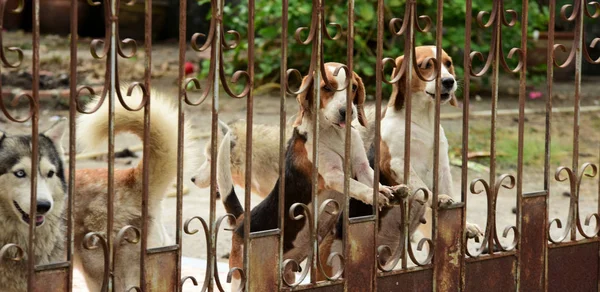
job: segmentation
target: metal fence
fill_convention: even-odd
[[[524,1],[521,7],[505,7],[502,0],[494,0],[492,11],[480,11],[475,22],[492,34],[489,53],[473,51],[468,40],[464,45],[464,74],[462,120],[462,165],[468,164],[470,108],[470,84],[473,77],[491,75],[491,140],[489,177],[468,182],[468,170],[463,166],[461,174],[461,202],[446,208],[432,208],[432,238],[413,246],[407,235],[398,239],[397,268],[391,269],[381,266],[377,257],[387,249],[377,243],[379,208],[373,208],[374,215],[349,219],[349,195],[345,202],[337,202],[342,209],[344,252],[336,257],[343,263],[343,273],[332,277],[324,271],[316,235],[321,200],[317,196],[318,177],[314,175],[311,207],[304,205],[304,215],[312,230],[307,265],[294,284],[284,281],[283,271],[291,262],[283,257],[284,222],[290,210],[284,210],[284,187],[281,183],[278,217],[278,229],[250,234],[251,188],[252,171],[246,171],[243,266],[231,268],[230,275],[239,274],[247,291],[300,290],[329,291],[596,291],[600,289],[598,228],[586,233],[584,225],[599,224],[599,215],[593,214],[583,220],[579,210],[579,188],[583,178],[597,176],[596,162],[580,163],[579,148],[581,71],[583,62],[600,63],[589,56],[588,47],[595,47],[598,39],[589,44],[585,42],[584,20],[600,17],[600,3],[579,0],[562,7],[560,16],[555,15],[556,0],[549,2],[550,20],[548,26],[547,71],[543,190],[523,192],[523,158],[528,46],[528,2]],[[248,33],[244,41],[236,31],[227,31],[227,19],[237,16],[224,14],[224,0],[211,0],[212,14],[209,32],[186,39],[187,0],[180,2],[179,35],[179,136],[177,191],[177,229],[174,246],[148,249],[148,163],[144,158],[144,181],[141,225],[132,227],[139,231],[139,238],[129,242],[140,246],[141,254],[139,263],[129,263],[140,267],[139,283],[131,283],[131,291],[180,291],[186,281],[205,282],[202,291],[222,290],[226,285],[216,271],[217,232],[224,217],[217,219],[216,158],[211,161],[210,217],[205,218],[194,217],[185,222],[183,216],[184,106],[196,107],[208,98],[212,99],[212,157],[217,157],[217,136],[220,98],[245,98],[247,105],[247,134],[246,153],[252,153],[252,136],[255,65],[255,0],[238,4],[248,6]],[[80,101],[81,95],[98,94],[107,103],[126,103],[127,98],[121,88],[118,67],[122,60],[135,56],[138,45],[134,40],[119,38],[119,0],[92,1],[71,1],[71,37],[69,141],[67,183],[73,186],[76,180],[76,118],[78,114],[94,114],[84,111]],[[286,130],[286,95],[301,93],[291,89],[290,80],[296,76],[307,75],[318,85],[324,74],[324,61],[340,61],[351,72],[354,66],[354,0],[349,0],[346,29],[347,60],[323,60],[324,42],[344,40],[327,32],[325,0],[313,0],[310,27],[296,29],[296,41],[313,47],[309,72],[301,72],[287,67],[287,60],[295,54],[288,50],[288,0],[282,0],[280,138],[280,176],[285,177]],[[443,1],[437,1],[436,19],[418,14],[416,0],[407,0],[404,11],[396,11],[393,19],[386,23],[384,12],[385,1],[377,0],[377,44],[376,83],[366,85],[375,87],[376,109],[375,146],[381,137],[380,125],[384,83],[398,82],[399,76],[390,81],[384,69],[394,59],[384,58],[384,32],[389,29],[393,35],[403,37],[405,65],[396,69],[409,85],[413,77],[415,39],[422,32],[435,31],[437,60],[441,59],[443,43]],[[77,223],[71,212],[77,199],[74,188],[68,188],[68,201],[65,210],[66,261],[40,266],[33,257],[36,228],[30,223],[28,242],[5,242],[0,253],[0,266],[9,261],[23,262],[29,291],[71,291],[73,279],[74,227]],[[553,78],[554,69],[575,64],[572,165],[553,171],[550,159],[551,139],[561,139],[551,135]],[[520,77],[518,120],[518,160],[515,174],[497,174],[496,127],[499,93],[499,75],[502,70]],[[95,92],[91,87],[77,83],[77,14],[79,5],[104,5],[105,38],[90,43],[92,57],[106,61],[105,83],[101,92]],[[31,122],[32,149],[38,149],[40,104],[39,87],[40,65],[40,0],[33,0],[32,93],[19,96],[15,100],[27,99],[30,113],[24,120],[13,117],[7,104],[0,103],[4,115],[13,123]],[[183,233],[190,221],[201,220],[208,244],[206,275],[188,275],[181,273]],[[469,251],[465,233],[467,193],[484,193],[487,197],[487,224],[484,237],[477,252]],[[152,60],[152,0],[145,0],[145,72],[143,81],[130,85],[144,90],[144,99],[140,105],[129,110],[143,110],[146,118],[145,145],[149,138]],[[114,269],[114,249],[122,244],[123,236],[99,230],[88,235],[96,240],[89,248],[102,248],[104,259],[103,291],[113,291],[111,284],[118,275]],[[496,202],[501,188],[516,189],[516,225],[505,229],[501,235],[514,237],[514,246],[502,246],[496,223]],[[570,183],[570,200],[567,223],[549,217],[549,194],[552,177]],[[224,50],[237,47],[241,41],[247,42],[248,67],[232,75],[233,82],[243,81],[243,89],[236,93],[225,73]],[[110,121],[106,230],[128,231],[129,226],[113,226],[114,200],[114,121]],[[198,52],[210,51],[210,71],[206,81],[186,77],[184,72],[185,54],[189,47]],[[555,20],[559,16],[575,25],[571,51],[564,62],[553,56],[566,46],[554,42]],[[521,46],[505,52],[502,45],[502,29],[521,24]],[[2,67],[19,68],[23,55],[20,48],[5,48],[0,35]],[[345,190],[349,194],[351,174],[350,139],[346,139],[344,162]],[[31,206],[36,203],[37,151],[33,151],[31,184]],[[440,128],[435,126],[434,173],[439,173]],[[465,17],[466,39],[471,40],[472,0],[467,0]],[[415,258],[413,249],[422,249],[426,242],[431,253],[422,262]],[[434,174],[430,200],[437,202],[440,187],[438,176]],[[404,181],[409,181],[411,156],[409,151],[405,155]],[[200,99],[191,101],[186,90],[191,86],[201,91]],[[440,125],[440,93],[436,91],[435,124]],[[409,113],[406,124],[406,148],[410,149],[411,118]],[[8,13],[7,0],[0,0],[0,21]],[[553,238],[550,231],[559,228],[565,233],[559,238]],[[399,206],[406,215],[409,211],[408,197]],[[519,59],[516,67],[510,68],[506,61],[512,58]],[[375,181],[379,181],[380,166],[375,163]],[[252,160],[249,154],[244,169],[252,169]],[[377,206],[378,185],[374,184],[374,201]],[[440,74],[435,74],[437,90],[441,87]],[[404,106],[410,114],[411,104],[409,95]],[[381,150],[375,147],[375,161],[379,161]],[[435,62],[435,72],[441,72],[441,62]],[[36,211],[31,207],[30,218],[36,218]],[[228,41],[225,34],[234,35],[234,41]],[[314,174],[318,169],[318,162],[313,164]],[[306,31],[308,36],[301,40],[301,33]],[[144,157],[148,157],[148,149],[144,146]],[[19,58],[18,62],[8,61],[15,56]],[[16,13],[25,5],[22,0]],[[333,25],[340,33],[343,27]],[[318,161],[317,150],[312,161]],[[484,63],[479,68],[472,63]]]

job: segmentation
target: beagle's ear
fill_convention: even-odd
[[[402,78],[392,85],[392,92],[389,100],[388,107],[393,106],[396,110],[400,110],[404,107],[405,93],[406,92],[405,87],[405,76],[402,76]],[[394,78],[399,74],[398,70],[401,66],[404,58],[404,56],[400,56],[395,59],[396,66],[393,70],[392,74],[392,78]]]
[[[313,85],[310,79],[306,75],[302,81],[300,88],[305,87],[308,82],[311,82],[309,87],[301,93],[297,95],[297,100],[299,107],[298,113],[296,119],[293,124],[293,127],[301,126],[303,118],[305,114],[310,114],[313,101]]]
[[[364,112],[364,104],[366,100],[366,93],[364,84],[361,79],[359,75],[355,72],[353,72],[353,76],[354,78],[357,82],[357,87],[354,98],[353,103],[356,105],[357,109],[357,117],[360,124],[365,127],[367,126],[367,120],[366,116]]]

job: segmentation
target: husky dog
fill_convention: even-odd
[[[20,261],[13,261],[4,259],[0,265],[0,291],[6,292],[27,291],[27,252],[30,224],[36,224],[34,255],[37,266],[63,260],[64,254],[63,211],[67,195],[67,187],[63,162],[63,149],[60,142],[66,129],[66,123],[62,119],[45,132],[39,135],[38,140],[37,199],[36,204],[37,217],[32,220],[29,215],[32,206],[30,205],[31,177],[33,173],[31,168],[32,158],[32,135],[12,136],[0,131],[0,231],[0,248],[10,243],[16,244],[25,251],[24,259]],[[15,249],[9,249],[9,256],[16,256]]]
[[[159,247],[169,244],[170,240],[162,222],[162,204],[166,191],[177,176],[178,130],[179,124],[177,107],[164,96],[152,91],[151,101],[149,138],[146,145],[149,149],[148,174],[148,248]],[[108,169],[81,169],[76,172],[74,213],[75,221],[74,232],[75,240],[74,244],[75,250],[74,264],[84,275],[90,291],[101,291],[104,269],[104,259],[101,247],[91,250],[84,248],[85,243],[99,245],[99,243],[86,241],[85,236],[91,232],[99,232],[105,235],[107,226]],[[114,170],[114,211],[112,236],[116,236],[123,227],[130,225],[142,229],[143,165],[141,160],[136,167]],[[121,242],[114,242],[113,249],[117,249],[114,260],[114,275],[113,290],[118,291],[127,291],[128,287],[139,285],[139,271],[140,244],[132,244],[125,241],[134,241],[135,235],[130,230]],[[78,116],[77,141],[87,148],[102,145],[108,134],[108,102],[104,102],[96,113]],[[144,134],[144,111],[129,111],[116,101],[114,124],[115,133],[130,132],[142,138]],[[191,153],[189,124],[186,122],[181,126],[185,127],[184,147],[192,159],[198,156]],[[126,99],[128,104],[139,104],[143,96],[139,91]],[[87,105],[88,109],[97,107],[98,99]],[[188,158],[185,165],[191,164]]]

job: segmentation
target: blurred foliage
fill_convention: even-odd
[[[271,82],[279,82],[281,58],[281,30],[282,0],[256,1],[255,32],[255,57],[256,63],[255,82],[257,86]],[[375,73],[377,36],[377,2],[373,0],[355,1],[355,16],[354,69],[368,83],[375,84]],[[464,75],[463,59],[466,34],[465,23],[466,7],[465,0],[444,1],[443,30],[442,46],[453,59],[459,79]],[[311,18],[312,1],[290,0],[288,14],[288,68],[294,68],[305,74],[309,66],[312,46],[298,44],[294,38],[294,31],[300,27],[309,27]],[[247,61],[247,29],[248,9],[245,1],[225,3],[224,14],[225,30],[237,30],[242,36],[242,43],[231,52],[226,52],[226,56],[231,59],[224,65],[229,72],[246,67]],[[325,14],[327,23],[335,22],[340,24],[343,30],[341,38],[337,40],[324,40],[324,61],[346,62],[347,1],[339,0],[326,1]],[[384,41],[384,57],[396,57],[403,54],[404,36],[393,36],[387,27],[391,18],[404,18],[406,0],[390,0],[385,2]],[[492,0],[474,0],[472,6],[472,16],[471,51],[481,51],[487,57],[491,41],[492,28],[482,28],[475,22],[479,11],[492,11]],[[521,46],[520,34],[521,0],[504,0],[504,9],[512,9],[518,12],[517,24],[513,27],[502,26],[503,53],[506,57],[511,48]],[[436,0],[424,0],[418,2],[417,11],[419,15],[428,15],[432,20],[431,32],[426,33],[416,33],[416,45],[435,45]],[[529,5],[529,18],[528,34],[530,37],[534,30],[547,30],[548,8],[533,1]],[[507,61],[513,69],[518,61],[516,55],[513,59]],[[474,69],[478,70],[484,63],[475,59]],[[544,79],[529,75],[529,81],[539,82]],[[326,25],[332,35],[336,33],[334,26]],[[200,0],[200,4],[209,3],[209,0]],[[308,31],[304,31],[301,38],[306,38]],[[384,86],[384,91],[390,91],[389,86]],[[390,75],[391,69],[387,67],[386,72]],[[544,67],[533,72],[545,71]],[[488,20],[490,16],[485,16],[484,21]],[[375,91],[373,87],[366,90]],[[505,13],[506,17],[510,18],[509,14]],[[204,67],[209,66],[206,61]]]

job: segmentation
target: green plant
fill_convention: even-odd
[[[255,81],[256,85],[278,81],[280,72],[281,44],[281,20],[282,0],[257,1],[255,12],[255,52],[256,64]],[[377,2],[373,0],[355,2],[354,70],[370,84],[374,84],[375,80],[376,48],[377,42]],[[466,7],[465,0],[444,1],[444,26],[442,47],[453,57],[458,76],[464,75],[463,61],[465,38],[465,21]],[[290,0],[288,12],[288,68],[295,68],[304,74],[308,69],[312,46],[298,44],[294,38],[294,33],[297,28],[310,26],[312,2]],[[324,40],[324,60],[346,63],[347,1],[337,0],[330,0],[326,1],[325,14],[327,23],[334,22],[340,24],[343,30],[341,38],[337,40]],[[403,18],[406,0],[390,0],[385,3],[384,57],[395,57],[403,54],[403,36],[392,36],[387,27],[391,18]],[[471,41],[471,50],[480,51],[486,56],[491,42],[492,28],[482,29],[475,22],[478,11],[492,11],[492,0],[475,0],[472,5],[473,17]],[[247,24],[248,10],[246,2],[226,3],[224,10],[225,28],[238,31],[244,40],[247,35]],[[435,45],[435,22],[437,10],[435,0],[424,0],[418,2],[417,10],[419,15],[428,15],[434,22],[430,33],[416,33],[416,45]],[[230,53],[226,53],[231,59],[224,67],[231,73],[235,69],[245,68],[247,64],[247,42],[243,41]],[[541,6],[533,2],[529,8],[529,33],[546,25],[548,11]],[[512,47],[520,47],[520,25],[511,28],[503,27],[503,52],[506,56]],[[521,0],[505,0],[505,9],[521,10]],[[514,67],[517,59],[506,60]],[[483,65],[478,60],[474,67]],[[336,32],[328,25],[331,34]],[[390,87],[386,85],[383,90],[389,91]],[[200,3],[206,3],[210,0],[200,0]],[[367,89],[373,93],[374,87]],[[301,37],[306,37],[306,30]],[[390,73],[389,67],[385,72]]]

